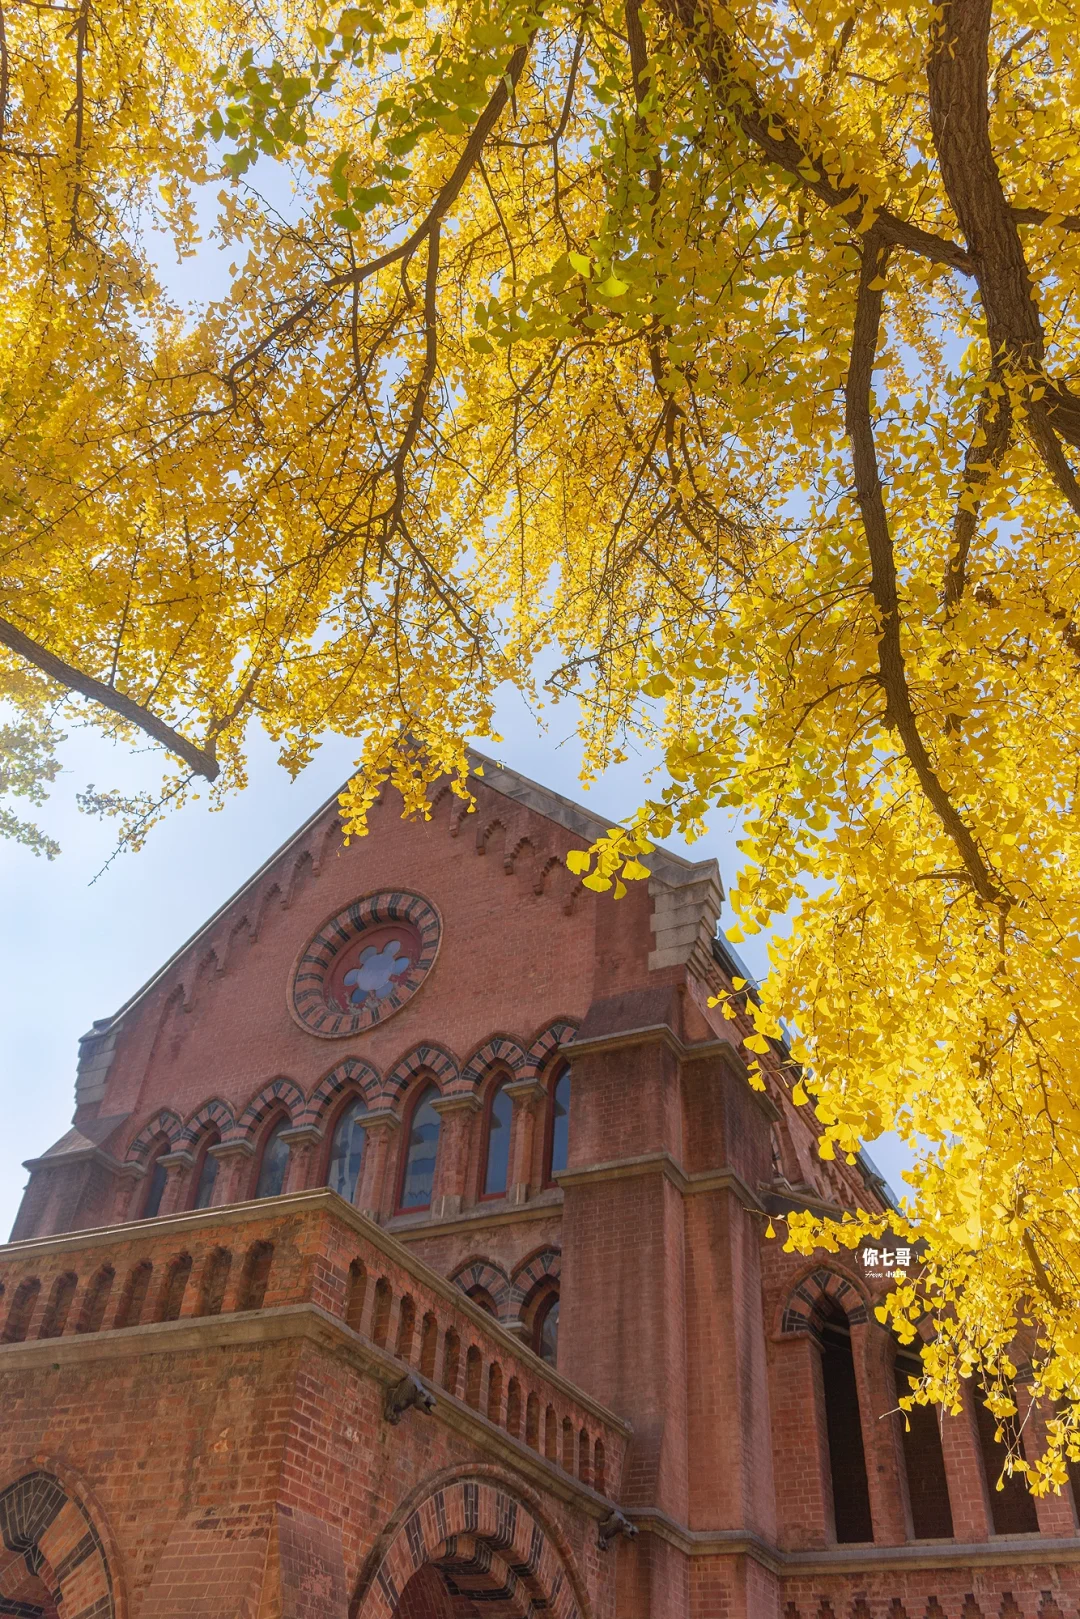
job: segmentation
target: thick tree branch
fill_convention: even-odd
[[[738,77],[732,66],[727,41],[699,6],[699,0],[663,0],[666,11],[690,37],[706,77],[745,134],[756,144],[766,158],[797,178],[803,187],[832,208],[842,208],[857,224],[857,212],[852,199],[862,200],[858,186],[835,186],[814,154],[806,151],[780,115],[766,110],[757,90]],[[913,252],[929,260],[970,275],[974,271],[967,252],[959,244],[886,212],[878,212],[876,222],[881,240]]]
[[[0,643],[61,685],[90,699],[137,726],[190,766],[192,770],[209,781],[216,780],[220,768],[212,752],[200,749],[137,702],[91,676],[85,674],[57,657],[5,619],[0,618]]]
[[[927,66],[931,126],[946,192],[965,236],[987,322],[987,336],[994,363],[1004,362],[1045,391],[1041,404],[1051,428],[1069,443],[1080,448],[1080,400],[1065,386],[1044,376],[1045,341],[1017,220],[1026,210],[1014,210],[1007,200],[991,143],[988,106],[989,46],[992,0],[944,0],[940,25],[936,31]],[[1036,424],[1033,436],[1045,457],[1048,447]],[[1047,465],[1060,484],[1059,467]]]
[[[845,425],[851,441],[856,492],[871,561],[871,590],[881,623],[878,647],[879,674],[886,701],[886,724],[895,729],[924,794],[959,853],[966,872],[979,896],[990,904],[1005,905],[1008,899],[988,868],[972,834],[936,774],[918,728],[909,693],[900,632],[900,614],[895,559],[877,463],[872,420],[872,379],[882,313],[882,290],[873,284],[883,279],[891,245],[881,241],[874,228],[865,239],[847,381]]]

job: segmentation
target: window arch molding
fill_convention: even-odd
[[[514,1083],[517,1076],[509,1069],[499,1064],[484,1081],[482,1127],[480,1134],[480,1152],[478,1198],[482,1200],[506,1197],[509,1186],[510,1153],[514,1108],[512,1097],[507,1094],[507,1087]]]
[[[319,1184],[328,1186],[351,1203],[355,1203],[366,1145],[366,1131],[361,1121],[370,1111],[369,1100],[359,1085],[351,1085],[336,1099],[337,1105],[328,1111],[321,1160]],[[349,1142],[344,1139],[346,1132],[353,1138]]]
[[[444,1094],[431,1072],[421,1071],[417,1076],[403,1112],[402,1145],[400,1151],[394,1206],[395,1214],[421,1213],[430,1208],[434,1177],[441,1132],[441,1118],[431,1105]]]
[[[871,1298],[862,1279],[841,1265],[823,1266],[820,1261],[809,1263],[786,1282],[786,1289],[776,1313],[773,1331],[781,1335],[816,1332],[822,1315],[827,1311],[827,1300],[835,1300],[853,1326],[870,1319]]]
[[[477,1257],[461,1265],[450,1280],[470,1298],[476,1290],[486,1293],[491,1299],[496,1309],[496,1318],[501,1321],[505,1319],[510,1299],[511,1285],[506,1273],[492,1261],[482,1257]]]
[[[278,1196],[283,1192],[288,1170],[290,1148],[282,1139],[282,1132],[292,1128],[292,1118],[285,1108],[278,1108],[269,1113],[260,1131],[255,1153],[249,1195],[253,1199]]]

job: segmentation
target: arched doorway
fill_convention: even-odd
[[[578,1580],[569,1563],[532,1510],[497,1480],[468,1476],[447,1481],[420,1501],[365,1570],[352,1611],[353,1619],[531,1619],[540,1612],[548,1619],[585,1619]]]
[[[112,1579],[98,1532],[79,1503],[71,1498],[55,1476],[38,1470],[23,1476],[0,1492],[0,1590],[7,1605],[2,1611],[47,1619],[93,1612],[94,1619],[114,1619],[115,1609]]]

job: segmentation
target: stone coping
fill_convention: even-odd
[[[289,1341],[306,1341],[336,1353],[344,1353],[389,1390],[411,1369],[313,1302],[207,1317],[199,1317],[0,1346],[0,1374],[6,1369],[58,1368],[80,1362],[121,1359],[137,1354],[194,1352],[207,1347],[221,1348]],[[460,1432],[481,1449],[525,1477],[538,1488],[601,1520],[610,1514],[615,1503],[503,1429],[436,1382],[412,1372],[436,1398],[433,1417]],[[423,1423],[429,1415],[411,1411],[404,1420]]]
[[[109,1244],[125,1244],[144,1239],[256,1222],[264,1224],[311,1212],[331,1215],[476,1323],[488,1337],[505,1344],[509,1353],[528,1355],[535,1363],[541,1376],[607,1426],[628,1435],[632,1427],[545,1362],[448,1279],[425,1264],[407,1245],[359,1212],[328,1187],[307,1189],[275,1198],[267,1198],[102,1227],[21,1240],[0,1246],[0,1262],[30,1259]],[[67,1339],[48,1339],[45,1344],[57,1344]],[[126,1333],[143,1329],[121,1329]]]
[[[985,1542],[917,1541],[894,1546],[858,1545],[786,1551],[763,1537],[737,1530],[692,1530],[677,1522],[660,1508],[623,1506],[619,1509],[641,1532],[654,1534],[690,1557],[750,1556],[776,1576],[863,1574],[909,1570],[1073,1563],[1080,1562],[1080,1536],[1052,1539],[1035,1533],[1016,1537],[993,1536]]]

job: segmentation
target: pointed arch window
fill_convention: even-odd
[[[348,1202],[355,1203],[366,1140],[366,1131],[362,1122],[368,1110],[363,1098],[357,1096],[340,1115],[333,1134],[327,1177],[328,1186]]]
[[[290,1119],[286,1116],[279,1119],[265,1138],[255,1193],[255,1198],[276,1197],[282,1194],[289,1158],[289,1145],[281,1136],[290,1126]]]
[[[433,1105],[440,1095],[437,1085],[430,1083],[420,1092],[412,1110],[399,1199],[399,1208],[403,1211],[424,1209],[430,1206],[440,1129],[440,1118]]]
[[[507,1091],[508,1079],[502,1079],[489,1092],[486,1128],[485,1168],[483,1197],[505,1196],[508,1184],[511,1128],[513,1109],[512,1099]]]
[[[219,1168],[219,1161],[211,1152],[211,1147],[219,1143],[220,1138],[217,1132],[213,1132],[208,1138],[204,1146],[195,1187],[195,1192],[192,1208],[198,1210],[211,1206]]]
[[[931,1405],[915,1405],[907,1412],[900,1415],[902,1449],[906,1474],[913,1535],[915,1539],[951,1539],[954,1532],[939,1421],[941,1408]],[[894,1369],[897,1398],[912,1394],[912,1378],[919,1379],[924,1369],[917,1347],[897,1345]]]
[[[872,1542],[873,1532],[857,1385],[849,1324],[843,1310],[830,1300],[821,1323],[822,1367],[836,1537],[839,1543]]]
[[[563,1065],[553,1076],[549,1088],[544,1183],[551,1184],[556,1174],[567,1167],[569,1140],[569,1119],[571,1082],[569,1065]]]
[[[165,1142],[159,1148],[151,1164],[146,1195],[141,1217],[145,1219],[153,1218],[158,1215],[167,1182],[167,1169],[161,1159],[171,1150],[169,1142]]]

